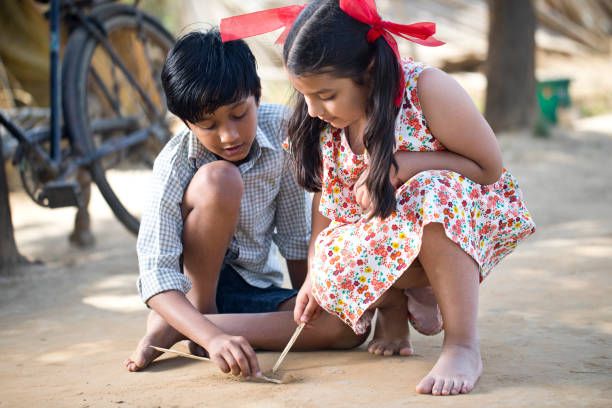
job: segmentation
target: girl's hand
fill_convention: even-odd
[[[354,187],[354,192],[357,204],[359,204],[363,213],[366,214],[370,212],[372,204],[368,190],[365,183],[369,172],[369,168],[366,168],[360,175]]]
[[[321,315],[322,309],[317,303],[312,293],[312,285],[310,277],[308,275],[305,281],[298,293],[294,309],[294,320],[298,326],[299,325],[304,322],[308,323],[314,321]]]
[[[215,336],[206,344],[206,349],[209,354],[211,360],[225,373],[231,373],[236,376],[241,374],[247,378],[253,375],[257,376],[261,375],[260,369],[256,355],[252,347],[244,337],[240,336],[233,336],[223,333]]]

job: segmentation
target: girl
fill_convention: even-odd
[[[439,330],[435,317],[438,304],[444,323],[444,340],[440,357],[428,375],[417,386],[417,392],[438,395],[466,393],[473,388],[482,371],[477,322],[478,287],[494,266],[535,229],[514,178],[504,168],[495,135],[463,89],[445,73],[409,59],[398,60],[397,46],[387,28],[423,45],[441,45],[432,36],[431,24],[404,26],[381,21],[373,0],[314,0],[307,7],[285,8],[300,13],[287,35],[283,53],[286,72],[298,94],[296,108],[289,122],[289,148],[295,159],[298,183],[314,193],[312,231],[309,259],[309,278],[301,288],[294,311],[296,322],[315,320],[323,309],[345,321],[357,333],[365,333],[377,308],[379,317],[369,351],[378,354],[410,354],[408,312],[420,312],[421,318],[412,313],[417,328],[432,334]],[[290,24],[290,17],[275,10],[283,24]],[[259,26],[266,26],[264,15],[258,15]],[[410,290],[431,285],[435,298],[426,289]]]

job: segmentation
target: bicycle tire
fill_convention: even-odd
[[[92,128],[93,121],[97,119],[92,112],[91,99],[95,96],[102,100],[104,83],[98,78],[91,79],[96,71],[94,58],[98,58],[99,52],[102,48],[97,38],[84,27],[78,27],[71,33],[63,60],[62,79],[64,122],[73,145],[79,156],[95,152],[103,142],[96,140],[107,136],[97,136]],[[155,106],[163,115],[167,112],[163,93],[160,88],[158,76],[168,51],[174,43],[174,38],[155,18],[132,6],[120,4],[109,4],[94,9],[87,15],[101,27],[112,44],[113,37],[126,32],[128,36],[142,32],[147,37],[147,44],[136,44],[125,52],[129,54],[119,56],[126,59],[132,58],[138,47],[145,55],[148,46],[155,45],[157,58],[155,68],[150,67],[151,75],[144,79],[155,85],[157,100]],[[117,185],[112,186],[106,171],[113,169],[104,165],[105,157],[92,162],[89,166],[89,171],[101,194],[118,220],[132,233],[137,234],[139,226],[138,212],[128,206],[117,194]],[[160,122],[160,116],[151,117],[144,107],[139,115],[135,115],[138,121],[138,128],[149,126],[152,121]],[[123,102],[117,92],[117,100],[113,101],[107,96],[108,102],[117,117],[122,118]],[[165,138],[147,165],[152,166],[152,161],[163,145],[171,136],[168,123],[155,123],[165,129]],[[131,101],[129,108],[139,109],[137,101]],[[133,64],[128,70],[140,69],[143,64]],[[101,83],[100,90],[91,90],[96,82]],[[126,156],[127,152],[117,152],[116,157]],[[146,55],[147,61],[151,66],[150,56]],[[116,101],[120,104],[117,110]],[[132,85],[132,93],[136,89]],[[98,105],[105,104],[98,101]],[[126,160],[118,163],[130,162]]]

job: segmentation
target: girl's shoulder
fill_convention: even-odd
[[[418,90],[418,85],[420,77],[424,70],[434,67],[422,62],[417,62],[410,58],[402,59],[402,66],[405,78],[405,85],[403,98],[398,114],[395,125],[396,147],[399,150],[416,151],[424,151],[439,150],[443,149],[442,145],[434,138],[429,129],[428,123],[423,112]]]

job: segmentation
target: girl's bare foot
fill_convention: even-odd
[[[125,360],[124,365],[130,371],[134,372],[145,368],[156,358],[162,353],[150,347],[152,345],[165,348],[169,348],[177,342],[182,340],[182,336],[173,328],[164,321],[155,311],[151,311],[148,318],[147,325],[147,331],[145,335],[138,344],[135,350],[129,358]]]
[[[441,354],[437,362],[427,376],[423,378],[417,386],[416,391],[423,394],[442,395],[453,395],[469,393],[474,387],[482,372],[482,362],[478,343],[472,345],[466,346],[451,344],[443,345]]]
[[[373,354],[379,355],[390,356],[396,354],[408,356],[413,354],[413,349],[409,337],[408,314],[406,306],[406,298],[401,290],[394,288],[390,288],[384,295],[384,297],[377,308],[378,312],[375,331],[373,340],[368,344],[368,351]]]
[[[441,331],[443,327],[441,314],[431,285],[421,288],[413,288],[405,289],[404,293],[407,299],[408,316],[413,328],[422,334],[429,336],[437,334]]]

